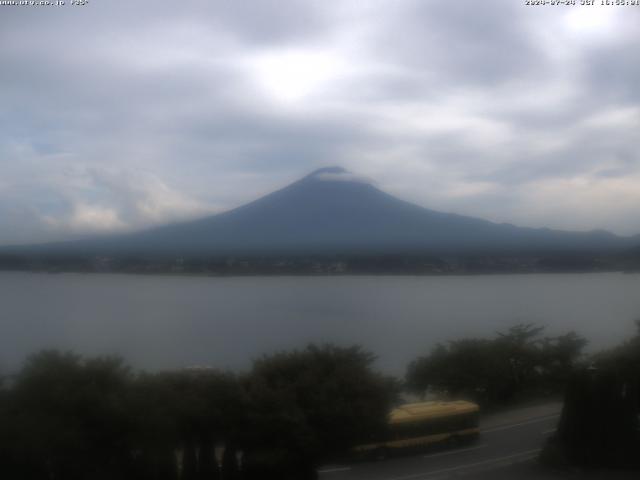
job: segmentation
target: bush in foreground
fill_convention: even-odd
[[[640,468],[640,322],[639,334],[627,342],[618,347],[595,356],[590,367],[576,372],[568,383],[563,410],[556,434],[549,441],[542,452],[541,459],[546,464],[561,467],[571,466],[600,467]]]
[[[0,383],[0,461],[3,477],[28,480],[53,479],[76,480],[182,480],[209,479],[260,478],[295,479],[314,478],[317,462],[343,455],[354,444],[372,435],[385,425],[386,415],[394,399],[395,384],[372,370],[373,356],[357,347],[343,348],[328,345],[266,356],[256,361],[251,372],[241,377],[211,369],[192,369],[152,374],[135,374],[118,358],[85,358],[69,353],[46,351],[30,357],[10,385]]]
[[[444,397],[467,398],[487,407],[503,405],[523,396],[561,394],[572,371],[581,356],[586,340],[572,332],[556,337],[541,337],[544,328],[529,324],[515,326],[491,339],[475,338],[463,339],[450,342],[446,345],[439,344],[426,356],[420,357],[409,365],[406,376],[407,389],[417,394],[434,393]]]

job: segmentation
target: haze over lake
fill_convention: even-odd
[[[309,342],[333,342],[344,345],[359,343],[379,356],[378,366],[389,373],[402,374],[408,362],[429,350],[435,343],[467,336],[489,336],[518,322],[533,322],[546,325],[548,335],[574,330],[588,338],[591,350],[613,345],[635,332],[633,320],[640,317],[640,275],[615,273],[466,276],[288,277],[228,277],[146,276],[106,274],[47,274],[0,272],[0,372],[14,370],[26,355],[43,348],[71,349],[82,354],[119,354],[137,368],[153,370],[198,365],[235,369],[246,369],[254,357],[281,349],[302,347]]]

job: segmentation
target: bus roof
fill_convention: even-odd
[[[390,425],[396,424],[413,422],[478,412],[480,407],[477,404],[466,401],[438,401],[436,402],[427,402],[413,403],[402,405],[392,410],[389,420]]]

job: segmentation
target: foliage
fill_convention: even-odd
[[[0,462],[3,478],[85,480],[129,479],[144,480],[188,480],[238,477],[237,451],[244,450],[246,459],[242,466],[249,478],[305,478],[314,474],[317,460],[349,449],[350,445],[383,425],[393,398],[393,384],[370,368],[374,357],[356,347],[348,348],[309,346],[306,350],[278,354],[257,360],[252,371],[241,378],[209,368],[186,369],[178,371],[134,374],[119,358],[86,358],[70,353],[44,351],[29,358],[11,384],[0,383]]]
[[[146,469],[168,478],[176,475],[179,470],[183,472],[183,478],[195,478],[199,475],[212,477],[217,470],[214,448],[217,443],[229,443],[241,423],[244,396],[236,376],[211,369],[193,369],[138,375],[130,391],[130,411],[135,420],[133,424],[134,445],[137,457]],[[181,458],[180,462],[175,461],[176,451]]]
[[[565,397],[564,407],[556,435],[550,439],[543,450],[542,459],[547,463],[557,466],[618,467],[640,467],[640,363],[640,322],[637,322],[638,334],[619,346],[593,356],[591,365],[575,372],[571,375]]]
[[[446,396],[468,398],[487,406],[503,404],[527,392],[551,393],[560,391],[587,343],[584,339],[573,332],[556,337],[541,337],[544,328],[531,324],[519,324],[491,339],[463,339],[437,345],[429,355],[418,358],[409,365],[406,377],[407,389],[422,395],[428,392]]]
[[[6,401],[4,422],[5,431],[12,440],[8,448],[7,470],[14,474],[14,478],[63,478],[72,480],[86,478],[90,472],[101,472],[95,478],[115,478],[126,471],[128,459],[126,438],[129,425],[126,408],[126,393],[130,378],[130,372],[119,359],[101,358],[84,361],[77,355],[46,351],[29,358],[22,372],[18,375]]]
[[[311,345],[304,350],[278,354],[257,360],[249,380],[253,392],[259,394],[253,399],[262,404],[261,395],[277,395],[282,401],[279,405],[286,405],[294,415],[302,415],[306,424],[315,434],[315,446],[323,452],[344,451],[356,442],[363,440],[386,423],[386,416],[395,399],[396,387],[391,379],[373,372],[371,365],[376,358],[358,347],[343,348],[331,346],[318,347]]]
[[[249,432],[253,433],[246,441],[258,451],[267,444],[273,452],[296,452],[296,456],[310,464],[345,454],[353,445],[373,436],[385,428],[387,415],[395,399],[398,387],[392,380],[374,372],[371,367],[375,357],[357,347],[343,348],[328,345],[321,347],[310,345],[304,350],[266,356],[256,361],[247,382],[251,403]]]

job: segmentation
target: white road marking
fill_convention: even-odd
[[[536,455],[541,449],[535,449],[497,458],[484,460],[479,462],[427,472],[417,473],[399,477],[390,478],[385,480],[407,480],[431,476],[439,474],[453,472],[464,469],[493,463],[497,463],[518,457],[522,457],[528,455]],[[506,425],[485,430],[481,430],[481,433],[490,433],[509,429],[541,422],[559,417],[560,413],[548,415],[527,421],[514,424]],[[464,449],[456,450],[428,455],[423,455],[424,458],[431,458],[450,455],[485,448],[486,444],[476,446]],[[351,467],[338,467],[334,468],[328,468],[316,471],[320,474],[333,473],[348,471],[352,469]],[[543,431],[542,434],[548,434],[556,431],[555,427],[554,429]]]
[[[554,414],[543,417],[514,424],[506,425],[489,429],[483,430],[481,428],[481,433],[490,433],[518,427],[531,424],[540,422],[552,419],[560,416],[560,414]]]
[[[347,471],[351,470],[351,467],[336,467],[334,468],[330,468],[319,470],[316,472],[320,474],[329,473],[333,473]]]
[[[431,458],[450,455],[471,451],[487,447],[486,443],[481,445],[477,446],[463,449],[459,449],[445,452],[423,455],[424,458]]]
[[[540,452],[540,448],[521,452],[510,455],[464,465],[419,473],[398,477],[390,478],[386,480],[407,480],[420,478],[424,479],[439,474],[448,473],[484,465],[488,465],[494,463],[498,463],[517,458],[522,456],[522,460],[526,460]]]

